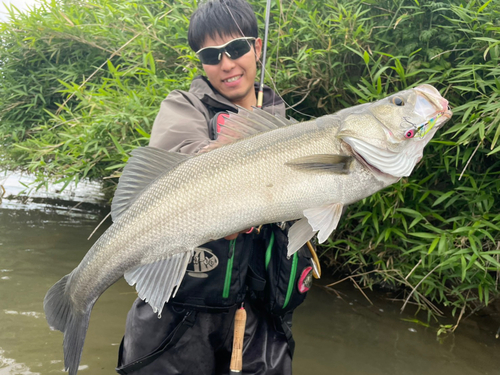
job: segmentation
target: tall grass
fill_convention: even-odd
[[[403,288],[401,300],[410,299],[434,314],[440,314],[440,305],[448,305],[455,316],[481,308],[497,297],[500,265],[500,104],[499,99],[500,5],[497,1],[341,0],[283,0],[272,5],[267,84],[275,86],[292,108],[288,114],[300,119],[331,113],[342,108],[379,99],[391,93],[423,83],[432,83],[450,101],[455,115],[450,124],[433,140],[413,175],[351,207],[339,228],[322,250],[324,260],[341,271],[358,275],[358,280],[366,286],[381,282]],[[145,144],[161,100],[174,88],[187,88],[192,77],[201,73],[199,62],[186,45],[187,25],[196,1],[121,1],[97,0],[91,3],[77,1],[47,2],[37,9],[21,15],[12,13],[11,21],[0,25],[0,167],[27,169],[37,174],[40,187],[51,179],[66,182],[87,178],[106,181],[112,186],[132,149]],[[265,1],[252,1],[262,27]]]

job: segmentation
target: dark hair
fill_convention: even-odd
[[[258,28],[255,14],[249,3],[244,0],[209,0],[202,3],[193,14],[191,18],[188,33],[188,42],[193,51],[197,51],[202,48],[207,36],[214,39],[218,36],[223,37],[231,35],[238,36],[253,37],[258,38]]]

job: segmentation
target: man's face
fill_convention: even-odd
[[[248,53],[235,60],[230,59],[224,52],[218,65],[210,65],[202,64],[207,77],[215,89],[233,103],[248,108],[252,105],[256,104],[254,84],[256,76],[256,61],[260,57],[262,46],[262,40],[258,38],[254,41],[255,49],[252,47]],[[202,48],[222,45],[240,36],[230,36],[222,37],[218,36],[214,39],[207,37]]]

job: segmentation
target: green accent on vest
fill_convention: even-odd
[[[232,239],[229,244],[230,250],[229,252],[230,256],[228,260],[225,278],[223,293],[222,297],[224,298],[228,298],[230,290],[232,274],[235,251],[235,249],[236,239]]]
[[[283,305],[283,309],[284,307],[285,309],[289,302],[295,283],[296,274],[297,270],[298,258],[297,252],[293,254],[292,267],[289,280],[288,287],[284,304]]]
[[[265,255],[265,266],[266,272],[271,258],[272,250],[274,243],[275,236],[273,231],[271,234],[270,241],[267,248]]]

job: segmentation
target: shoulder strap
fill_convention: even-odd
[[[192,93],[180,91],[180,92],[185,98],[188,101],[196,108],[202,110],[207,122],[209,136],[211,140],[217,139],[217,127],[219,116],[224,114],[228,114],[230,111],[237,112],[236,107],[230,107],[211,98],[209,95],[205,94],[203,98],[200,99],[198,96]]]

